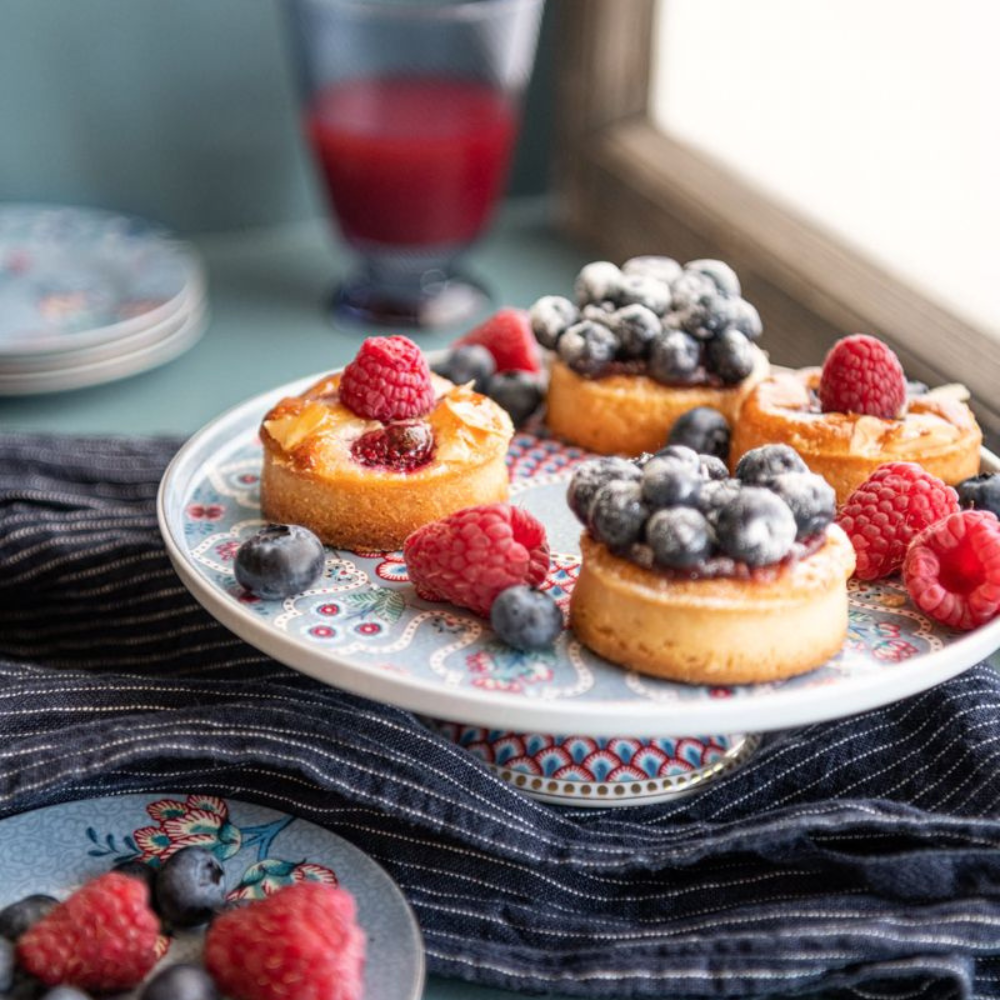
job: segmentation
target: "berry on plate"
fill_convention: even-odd
[[[822,370],[819,388],[820,403],[823,412],[847,412],[889,419],[899,418],[903,414],[907,394],[906,381],[903,369],[896,355],[886,344],[874,337],[862,334],[854,334],[838,341],[827,354]]]
[[[693,409],[681,415],[673,424],[668,439],[669,444],[684,445],[703,455],[713,455],[725,461],[729,457],[731,430],[725,416],[719,411],[711,407],[704,406]]]
[[[22,968],[49,986],[66,984],[97,992],[125,990],[141,982],[157,961],[157,943],[160,933],[160,921],[150,908],[148,890],[141,880],[111,872],[85,884],[22,935],[17,944],[17,957]]]
[[[971,630],[995,618],[1000,610],[1000,522],[990,511],[956,511],[929,526],[913,539],[907,551],[903,569],[904,582],[912,599],[919,609],[942,624],[961,630]]]
[[[490,378],[496,371],[496,362],[488,349],[480,344],[467,344],[456,347],[447,353],[443,360],[431,367],[435,373],[459,385],[463,385],[471,382],[476,392],[485,393],[487,384]]]
[[[403,553],[409,576],[421,598],[431,601],[446,601],[467,608],[484,617],[488,617],[494,600],[501,591],[516,584],[540,585],[545,578],[549,564],[549,548],[544,526],[526,511],[504,502],[466,508],[416,530],[404,542]]]
[[[503,308],[455,342],[454,347],[473,344],[485,347],[493,356],[498,372],[517,370],[536,372],[541,370],[540,353],[532,329],[531,320],[527,311],[513,308]]]
[[[957,489],[959,503],[962,508],[990,511],[1000,518],[1000,473],[984,473],[969,478],[958,484]]]
[[[563,615],[555,600],[546,592],[524,585],[515,585],[504,590],[494,600],[490,614],[491,625],[501,639],[509,646],[524,651],[541,650],[552,646],[563,628]]]
[[[957,510],[958,500],[956,491],[915,463],[897,462],[882,465],[848,497],[836,520],[851,541],[857,556],[856,576],[863,580],[875,580],[898,571],[903,564],[909,544],[919,532]]]
[[[205,965],[222,993],[234,1000],[361,1000],[366,937],[357,923],[354,899],[346,890],[317,883],[300,883],[280,889],[267,898],[222,914],[213,923],[206,934]]]
[[[321,542],[311,531],[301,526],[272,524],[264,527],[240,545],[234,563],[234,572],[237,582],[247,590],[265,600],[281,599],[301,592],[312,586],[322,574],[325,560],[325,551]]]
[[[58,901],[52,896],[40,894],[33,894],[12,903],[0,911],[0,937],[14,941],[39,920],[46,915],[56,906]]]
[[[140,1000],[218,1000],[219,994],[212,979],[206,971],[199,966],[188,964],[177,964],[163,969],[146,984],[140,996]]]
[[[364,341],[356,356],[344,369],[339,386],[340,401],[352,412],[367,419],[385,421],[408,419],[423,416],[434,407],[435,395],[427,362],[417,345],[405,336],[371,337]]]
[[[171,855],[157,873],[155,885],[155,899],[158,911],[171,927],[191,927],[205,924],[224,906],[226,894],[223,866],[211,851],[200,847],[186,847]]]
[[[490,378],[486,388],[486,394],[508,412],[515,427],[520,427],[540,406],[544,397],[543,389],[537,376],[532,373],[517,370],[497,373]]]

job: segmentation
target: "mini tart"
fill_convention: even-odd
[[[973,413],[963,401],[940,390],[909,398],[906,416],[898,421],[850,413],[821,413],[814,395],[819,385],[821,368],[807,368],[774,373],[748,395],[733,433],[731,455],[733,466],[744,453],[763,444],[784,443],[795,449],[811,470],[821,475],[834,487],[839,505],[882,464],[895,461],[914,462],[952,486],[979,471],[982,434]]]
[[[720,410],[732,425],[738,416],[743,402],[754,386],[767,376],[769,367],[766,355],[755,346],[755,368],[747,378],[734,386],[665,386],[646,375],[612,374],[593,379],[580,376],[557,358],[552,365],[547,396],[547,425],[552,432],[566,441],[597,454],[634,456],[659,450],[665,445],[673,423],[683,414],[696,407],[707,406]]]
[[[809,556],[779,566],[772,580],[721,578],[688,580],[641,567],[616,555],[585,533],[581,541],[582,564],[570,604],[570,624],[580,641],[606,659],[645,674],[688,683],[718,685],[772,681],[813,670],[840,650],[848,627],[847,580],[855,568],[855,554],[849,539],[836,525],[830,525],[823,545]]]
[[[325,544],[357,550],[385,551],[398,549],[413,530],[465,507],[506,500],[509,491],[505,456],[514,430],[507,412],[492,400],[433,375],[437,401],[432,411],[423,418],[433,430],[436,450],[428,463],[405,473],[363,465],[352,458],[351,445],[361,436],[384,425],[358,416],[338,401],[339,374],[325,378],[297,397],[284,398],[265,416],[260,431],[264,452],[260,502],[264,517],[275,522],[301,524],[316,533]]]

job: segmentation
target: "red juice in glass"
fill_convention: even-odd
[[[429,76],[396,76],[352,79],[330,85],[315,95],[307,115],[307,129],[335,212],[346,239],[357,245],[426,248],[466,244],[480,233],[505,182],[518,127],[518,112],[510,98],[493,88],[471,80]]]

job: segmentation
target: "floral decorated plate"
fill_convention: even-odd
[[[416,597],[400,554],[329,550],[324,577],[315,588],[285,601],[261,602],[242,591],[233,576],[233,558],[240,543],[263,524],[257,498],[262,449],[256,432],[263,414],[282,396],[298,394],[321,376],[315,375],[253,398],[213,421],[185,444],[166,472],[159,493],[158,515],[167,550],[184,584],[215,617],[243,639],[282,662],[335,686],[435,718],[491,731],[595,737],[681,737],[696,733],[734,734],[781,729],[855,713],[911,695],[956,675],[1000,648],[1000,619],[967,635],[942,628],[915,610],[899,580],[850,584],[850,631],[841,651],[818,670],[790,680],[754,685],[711,687],[677,684],[643,676],[606,663],[564,632],[551,652],[521,654],[498,641],[485,621],[449,605],[426,602]],[[546,525],[554,559],[545,586],[563,603],[567,602],[577,574],[579,527],[565,503],[566,481],[586,453],[531,433],[516,435],[508,457],[514,503],[523,505]],[[458,737],[482,745],[481,735]],[[984,463],[994,469],[995,458],[984,454]]]
[[[201,296],[204,284],[202,268],[193,250],[142,219],[89,209],[37,205],[0,205],[0,357],[9,361],[103,344],[133,335],[178,313],[188,299]]]
[[[366,961],[364,1000],[419,1000],[425,975],[422,938],[408,903],[385,871],[364,853],[341,838],[309,822],[267,808],[212,796],[167,793],[155,796],[136,794],[66,803],[0,820],[0,841],[4,848],[3,878],[0,882],[0,908],[31,893],[45,893],[61,898],[88,879],[104,873],[119,861],[138,859],[155,867],[181,847],[200,846],[211,850],[224,864],[229,899],[258,899],[294,882],[315,881],[340,885],[354,895],[358,908],[358,919],[368,938],[369,955],[378,959]],[[196,929],[164,940],[164,965],[182,961],[198,961],[203,933]]]

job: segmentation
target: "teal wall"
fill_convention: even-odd
[[[279,0],[0,0],[0,200],[63,202],[102,206],[144,214],[186,233],[259,226],[305,218],[322,208],[300,140]],[[532,194],[545,188],[551,110],[550,21],[547,15],[510,190]]]

